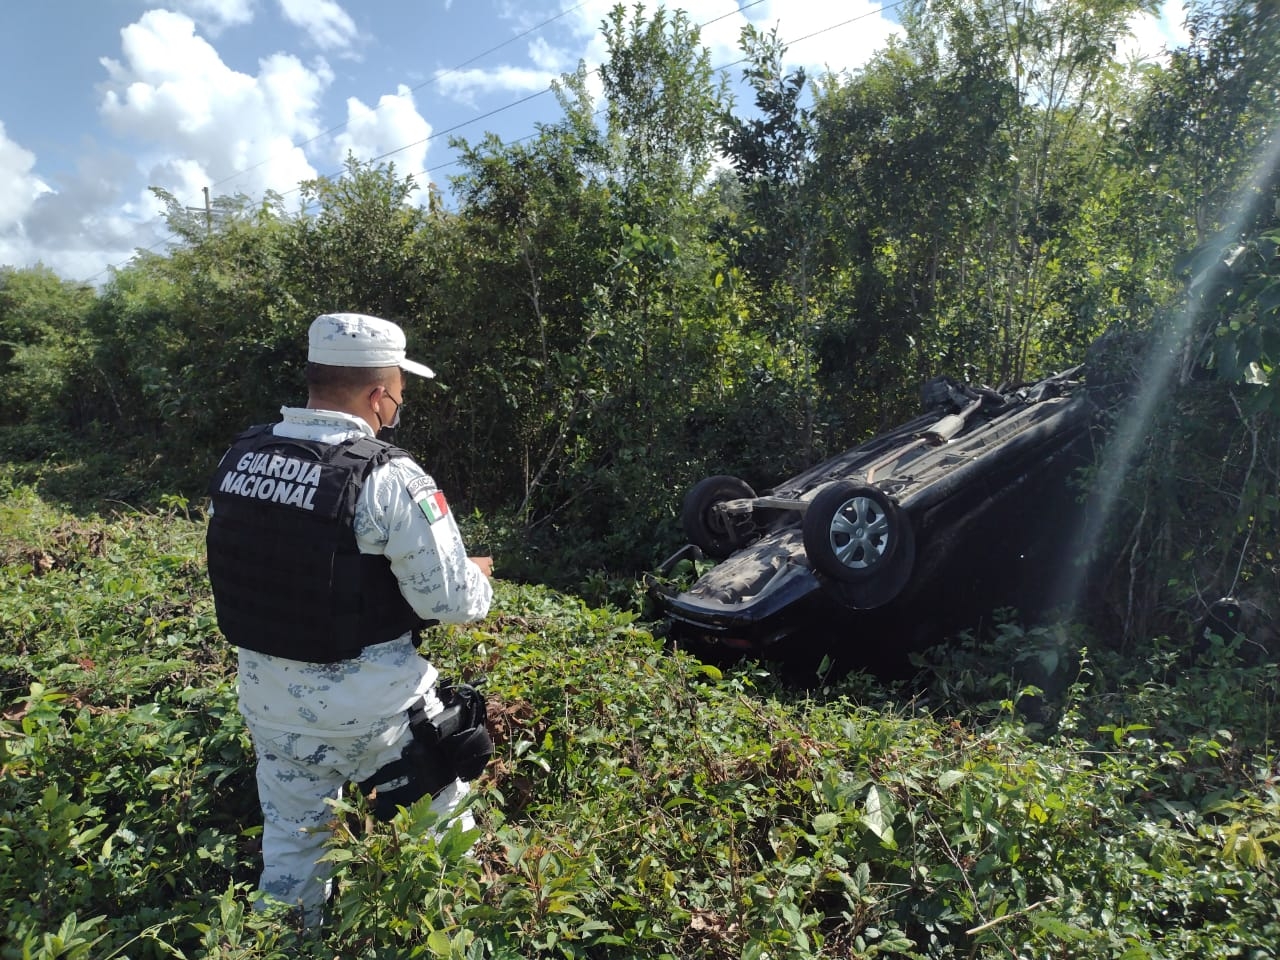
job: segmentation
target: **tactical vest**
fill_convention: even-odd
[[[273,436],[272,425],[262,425],[241,433],[222,459],[208,489],[214,508],[206,536],[208,567],[219,628],[233,645],[280,657],[311,662],[332,662],[357,656],[363,647],[389,640],[427,625],[402,596],[386,557],[359,553],[353,527],[357,500],[367,476],[375,467],[407,452],[363,435],[337,444]]]

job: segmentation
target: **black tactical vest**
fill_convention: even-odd
[[[373,438],[359,437],[337,444],[273,436],[272,425],[262,425],[241,433],[222,459],[208,489],[214,508],[206,536],[208,567],[219,628],[233,645],[280,657],[309,662],[332,662],[356,656],[363,647],[389,640],[426,625],[404,598],[385,556],[359,554],[353,527],[356,505],[363,483],[373,468],[405,452]]]

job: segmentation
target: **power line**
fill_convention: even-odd
[[[392,149],[372,158],[368,162],[375,163],[381,160],[494,116],[550,93],[554,87],[547,87],[442,130],[434,131],[428,136]],[[576,5],[475,56],[411,88],[411,92],[458,72],[468,65],[516,41],[585,6],[588,0],[583,0]],[[792,45],[900,7],[907,0],[896,0],[877,9],[867,12],[783,43],[785,47]],[[765,0],[751,0],[731,11],[698,24],[699,30],[759,5]],[[269,157],[212,184],[217,186],[263,165],[272,158]],[[343,122],[293,147],[303,147],[346,126],[348,121]],[[456,165],[462,161],[457,158],[419,171],[409,176],[427,175],[433,169],[438,170]],[[175,232],[146,248],[142,252],[152,252],[175,237]],[[712,69],[718,72],[746,62],[748,58],[743,57]],[[82,283],[87,284],[120,264],[110,264]],[[282,197],[301,191],[301,184],[278,194]],[[340,171],[315,178],[328,180],[341,175]],[[517,143],[533,138],[535,132],[510,142]],[[600,72],[598,66],[587,72],[587,76]]]
[[[547,19],[443,72],[438,73],[416,85],[408,88],[410,93],[415,92],[450,75],[457,73],[471,64],[539,30],[585,6],[590,0],[583,0],[575,6]],[[292,150],[305,147],[346,127],[350,121],[345,120],[322,132],[291,146]],[[211,187],[217,187],[264,165],[273,158],[269,156],[254,164],[237,171],[212,184]],[[381,109],[383,104],[381,102],[373,109],[374,114]],[[401,149],[407,149],[411,144]]]
[[[871,11],[791,40],[783,41],[783,45],[788,47],[824,34],[872,16],[876,16],[888,10],[894,10],[903,5],[908,0],[895,0],[876,11]],[[487,117],[547,92],[549,88],[521,101],[493,110],[483,116],[459,124],[442,133],[450,132],[468,124]],[[461,160],[455,159],[415,172],[412,177],[459,164]],[[746,62],[749,58],[745,56],[713,68],[713,72],[720,72]],[[700,29],[733,15],[733,11],[697,25]],[[429,137],[383,155],[372,162],[431,139],[433,137]],[[513,144],[520,143],[532,138],[537,133],[532,133],[508,142]],[[764,0],[753,0],[739,9],[744,10],[757,5]],[[598,67],[588,72],[588,76],[599,71]],[[596,111],[594,116],[598,116],[603,112],[603,108]]]

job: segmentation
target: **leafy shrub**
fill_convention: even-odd
[[[782,684],[765,665],[743,661],[724,671],[664,648],[637,615],[540,588],[499,581],[495,611],[484,623],[432,630],[427,651],[446,676],[485,677],[498,755],[473,792],[479,835],[433,834],[430,810],[418,803],[388,824],[372,824],[356,795],[335,805],[339,828],[327,850],[339,877],[328,926],[306,938],[273,914],[253,912],[259,825],[251,748],[235,706],[232,660],[213,625],[201,561],[201,526],[175,498],[166,513],[74,518],[19,490],[1,502],[0,630],[13,640],[0,655],[7,707],[0,722],[0,900],[7,909],[2,957],[671,957],[1263,957],[1280,945],[1277,905],[1280,801],[1273,775],[1275,665],[1243,662],[1228,643],[1192,664],[1161,648],[1127,659],[1067,627],[1026,631],[1013,622],[930,654],[931,679],[918,694],[855,674],[803,692]],[[1031,661],[1041,670],[1044,721],[1030,726],[1019,711]],[[43,551],[52,561],[45,569],[26,558]]]

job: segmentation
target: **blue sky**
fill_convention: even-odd
[[[400,170],[448,188],[448,177],[460,171],[447,141],[453,135],[476,143],[489,131],[510,142],[533,133],[535,124],[560,117],[548,84],[583,61],[592,68],[603,55],[599,28],[614,0],[31,0],[5,0],[5,27],[0,33],[0,265],[47,265],[65,279],[101,283],[139,248],[161,249],[168,234],[149,186],[161,186],[190,206],[203,204],[203,189],[259,197],[272,188],[296,208],[300,180],[339,172],[349,150],[362,160],[386,155]],[[893,6],[861,0],[686,0],[665,5],[685,10],[719,65],[737,61],[739,32],[748,21],[789,41],[790,66],[804,66],[809,74],[858,68],[897,29]],[[1135,19],[1132,53],[1150,57],[1181,41],[1182,4],[1171,0],[1160,16]]]

